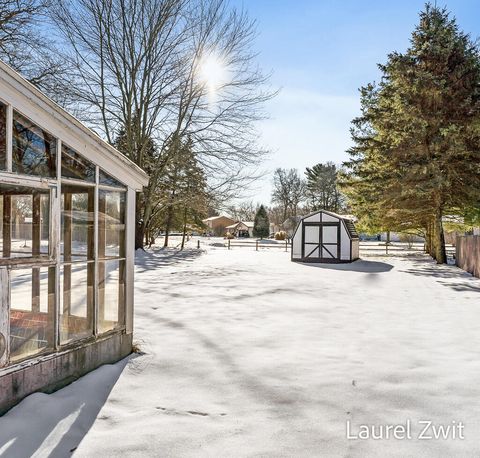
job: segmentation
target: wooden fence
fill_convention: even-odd
[[[425,253],[425,247],[424,243],[420,243],[392,242],[388,243],[382,242],[367,242],[361,241],[359,247],[361,256],[381,256],[385,255],[390,256],[412,256],[410,255]],[[455,247],[450,244],[446,244],[446,253],[448,258],[454,258],[455,252]]]
[[[289,251],[289,248],[291,245],[290,241],[287,238],[285,241],[281,241],[277,242],[266,240],[258,241],[260,240],[255,240],[255,242],[242,241],[238,239],[232,240],[228,238],[227,246],[228,250],[237,247],[251,247],[255,246],[255,250],[259,252],[259,248],[282,248],[286,251]]]
[[[479,278],[480,278],[480,236],[470,235],[465,236],[458,236],[456,240],[456,260],[457,266]]]
[[[361,257],[390,256],[402,257],[416,255],[425,253],[425,247],[423,243],[392,242],[388,244],[384,242],[369,242],[361,241],[359,248]],[[270,240],[266,239],[262,240],[246,239],[225,239],[220,242],[213,244],[218,247],[223,247],[229,250],[233,250],[237,248],[248,248],[258,251],[264,249],[281,249],[287,252],[291,250],[291,240],[279,241]],[[452,260],[455,256],[455,247],[450,244],[446,244],[447,257]],[[201,242],[199,238],[197,241],[197,248],[201,247]]]

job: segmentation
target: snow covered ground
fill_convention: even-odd
[[[281,250],[240,248],[231,251],[210,246],[205,253],[192,249],[180,253],[172,250],[143,253],[137,258],[135,339],[143,352],[111,366],[104,366],[53,395],[33,394],[0,419],[0,457],[54,456],[101,457],[251,456],[272,457],[461,457],[480,456],[480,281],[452,266],[437,266],[424,257],[375,258],[344,265],[305,265],[290,262],[289,254]],[[381,426],[411,423],[411,439],[357,440],[345,437],[348,420],[352,436],[358,433],[362,424]],[[446,426],[463,421],[465,439],[418,440],[422,419]]]

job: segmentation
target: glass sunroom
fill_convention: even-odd
[[[135,196],[149,180],[143,171],[44,95],[5,64],[0,63],[0,239],[0,413],[31,392],[41,390],[51,390],[106,362],[114,362],[130,352],[133,322],[133,287],[135,211]]]

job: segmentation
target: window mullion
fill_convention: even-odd
[[[96,165],[95,178],[94,205],[94,277],[95,279],[93,287],[94,303],[93,317],[94,325],[94,336],[98,335],[98,322],[99,300],[99,293],[98,289],[99,279],[98,242],[98,225],[99,217],[98,219],[99,201],[99,167]]]
[[[7,105],[6,128],[6,168],[7,172],[12,172],[13,138],[13,109],[12,105]]]
[[[60,286],[61,270],[61,198],[62,200],[60,175],[61,165],[61,156],[62,142],[58,138],[57,143],[56,170],[57,168],[57,187],[51,190],[53,195],[51,210],[52,208],[52,215],[50,231],[50,242],[54,251],[52,254],[56,264],[55,273],[55,296],[54,319],[54,348],[57,349],[60,345],[60,313],[61,299],[60,295],[63,293]]]

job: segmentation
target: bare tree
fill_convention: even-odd
[[[208,177],[209,191],[226,200],[256,175],[248,169],[256,167],[265,153],[256,144],[255,122],[263,117],[262,103],[274,94],[264,90],[267,79],[257,68],[251,47],[255,34],[254,23],[243,13],[229,7],[226,0],[78,0],[70,3],[59,2],[51,9],[53,18],[68,48],[68,56],[78,83],[78,109],[90,124],[112,144],[121,129],[124,135],[122,152],[150,174],[150,183],[137,203],[137,247],[143,246],[144,234],[153,216],[157,190],[163,170],[173,155],[177,154],[184,140],[188,138],[199,162]],[[147,154],[152,140],[157,145],[155,156]]]
[[[304,200],[305,194],[305,182],[299,175],[297,169],[287,169],[277,168],[274,173],[272,198],[272,202],[281,207],[283,220],[284,221],[290,216],[297,216],[300,203]]]
[[[254,221],[255,216],[257,212],[259,205],[254,203],[253,201],[243,201],[236,205],[232,205],[227,208],[228,212],[232,217],[238,221]]]
[[[21,74],[33,84],[39,87],[60,103],[65,101],[68,93],[66,85],[58,79],[59,73],[63,75],[64,80],[68,80],[68,73],[63,59],[53,52],[53,45],[42,26],[46,19],[45,15],[47,6],[47,0],[0,0],[0,58]]]
[[[279,206],[268,207],[267,209],[269,220],[272,223],[278,228],[282,228],[285,221],[283,208]]]
[[[32,28],[38,16],[42,14],[45,7],[45,2],[34,0],[0,0],[0,49],[8,55],[20,42],[28,42],[32,39],[31,34]]]

